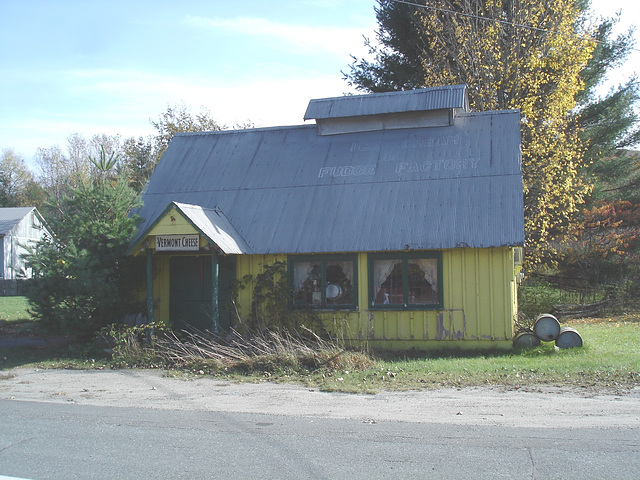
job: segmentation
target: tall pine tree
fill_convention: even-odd
[[[128,186],[125,177],[117,178],[114,174],[114,167],[118,157],[114,155],[107,156],[103,149],[99,158],[90,160],[96,172],[88,179],[69,189],[60,198],[50,197],[50,201],[43,206],[42,212],[55,236],[47,237],[38,243],[25,258],[33,271],[33,278],[27,281],[26,292],[34,317],[52,331],[83,335],[91,335],[103,326],[120,321],[127,309],[133,287],[140,284],[131,276],[136,271],[126,253],[129,242],[136,230],[137,217],[128,215],[130,211],[139,205],[138,195]]]

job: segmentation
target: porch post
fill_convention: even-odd
[[[215,251],[215,246],[212,250],[211,262],[212,278],[212,332],[217,335],[219,332],[219,266],[218,257]]]
[[[147,307],[147,323],[150,324],[154,322],[154,310],[153,306],[154,302],[153,287],[153,268],[152,257],[153,253],[151,248],[146,248],[146,273],[147,279],[146,283],[147,293],[146,299]]]

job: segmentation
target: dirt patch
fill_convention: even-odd
[[[136,406],[140,408],[256,413],[312,417],[349,418],[372,422],[396,421],[480,425],[496,425],[550,428],[559,427],[640,427],[640,387],[624,394],[607,394],[547,387],[540,387],[526,391],[496,387],[478,387],[429,391],[387,392],[360,395],[324,392],[311,388],[265,381],[257,383],[233,383],[204,376],[190,376],[168,377],[164,371],[150,370],[46,370],[30,368],[17,368],[5,372],[0,381],[0,399],[10,400],[67,403],[102,406]]]

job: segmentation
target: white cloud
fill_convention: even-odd
[[[105,99],[110,108],[101,112],[100,117],[103,122],[120,121],[127,118],[129,123],[156,117],[168,106],[183,103],[197,110],[201,105],[209,109],[213,117],[223,123],[231,124],[246,120],[265,126],[301,122],[309,99],[341,95],[352,90],[339,76],[293,75],[278,77],[254,78],[229,82],[225,82],[198,75],[161,75],[138,71],[93,70],[67,72],[67,78],[74,91],[85,99],[98,98]]]
[[[255,79],[251,81],[221,84],[198,78],[165,78],[157,80],[152,94],[145,97],[147,111],[151,111],[153,115],[159,115],[166,105],[183,103],[196,110],[203,106],[210,110],[212,117],[227,125],[232,125],[248,120],[259,126],[270,126],[296,124],[302,123],[305,110],[310,99],[341,95],[349,90],[347,84],[337,76]],[[142,80],[140,87],[146,84]]]
[[[212,118],[229,127],[249,121],[260,127],[302,124],[309,99],[339,96],[351,90],[338,75],[328,76],[296,76],[257,78],[232,83],[219,81],[198,75],[164,75],[141,71],[100,70],[73,70],[64,72],[60,77],[74,97],[73,103],[83,103],[83,109],[57,110],[33,110],[20,119],[9,123],[0,121],[0,146],[6,144],[28,159],[33,156],[37,147],[49,147],[56,144],[65,149],[67,137],[73,132],[88,137],[100,133],[112,135],[119,134],[124,138],[151,135],[155,132],[148,119],[156,119],[169,106],[184,104],[195,114],[203,107],[209,110]]]
[[[279,42],[282,48],[297,51],[304,51],[310,49],[322,50],[343,56],[351,53],[357,56],[366,55],[366,49],[363,44],[362,35],[374,31],[375,25],[367,27],[362,25],[351,28],[316,26],[275,22],[265,18],[239,17],[233,19],[215,18],[210,18],[199,16],[187,16],[185,22],[191,26],[199,28],[215,30],[223,30],[244,35],[265,37]],[[359,46],[358,51],[345,53],[345,45],[354,46]]]

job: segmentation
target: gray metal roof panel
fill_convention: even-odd
[[[304,120],[350,117],[406,112],[446,109],[461,109],[467,112],[469,108],[465,85],[454,85],[385,93],[345,96],[311,100],[304,116]]]
[[[4,208],[0,208],[0,235],[8,235],[14,227],[36,207],[6,207]]]
[[[187,217],[193,224],[193,225],[218,246],[223,253],[228,254],[248,254],[253,253],[251,249],[230,223],[223,213],[217,209],[202,208],[200,205],[193,205],[176,202],[173,202],[177,209]]]
[[[460,247],[491,247],[524,244],[524,232],[519,122],[519,114],[514,111],[458,115],[455,126],[346,134],[337,136],[318,136],[314,125],[252,130],[176,135],[153,175],[143,198],[141,233],[173,201],[219,209],[253,253],[305,253],[401,250],[408,246],[412,249],[435,249]]]

